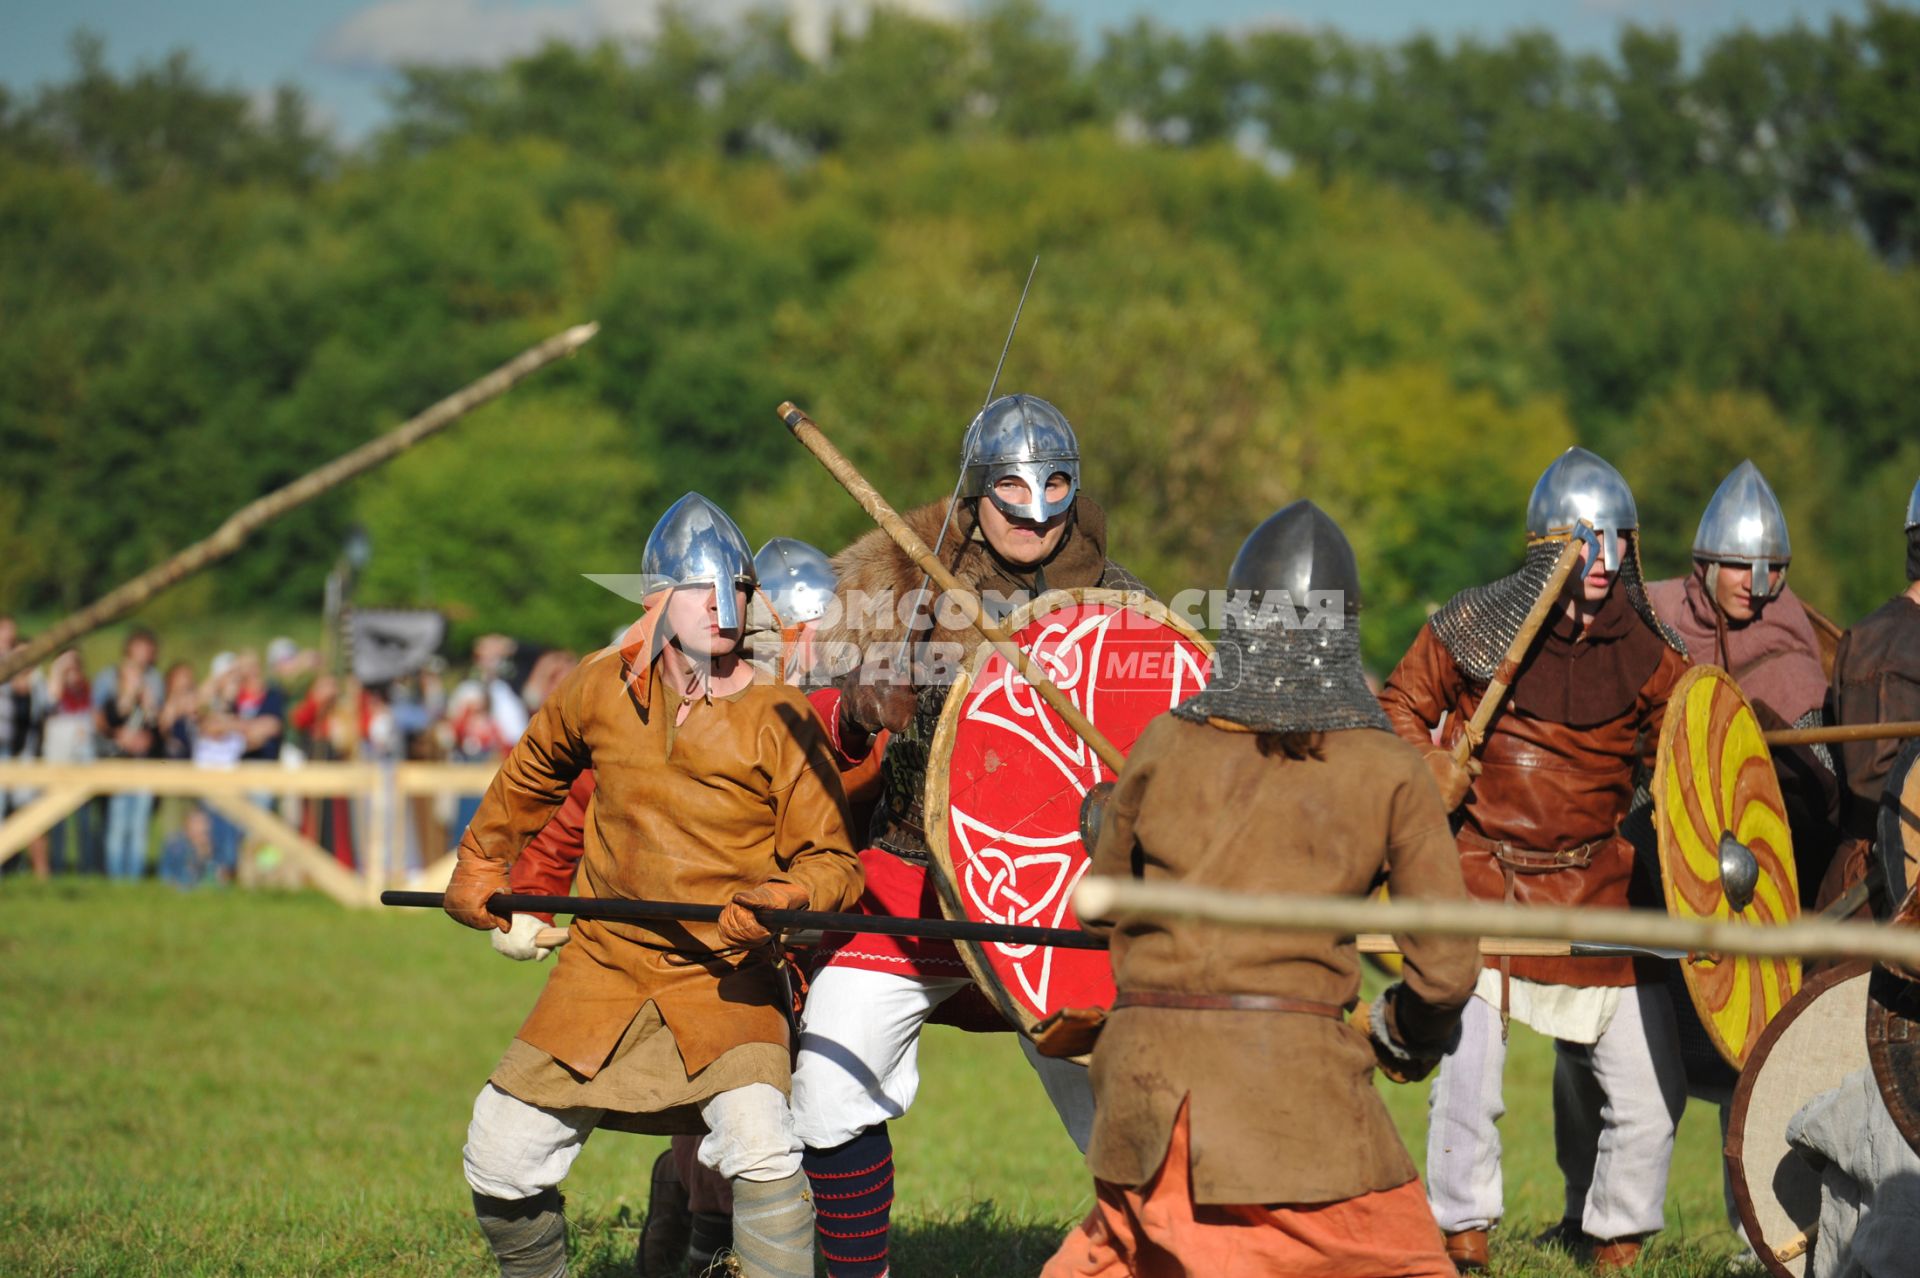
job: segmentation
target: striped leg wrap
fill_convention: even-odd
[[[893,1161],[888,1127],[883,1122],[840,1146],[826,1150],[806,1149],[802,1166],[813,1188],[820,1244],[830,1278],[884,1278],[888,1271],[890,1210],[894,1192]]]
[[[797,1172],[778,1181],[758,1182],[737,1179],[733,1180],[733,1254],[743,1278],[812,1278],[814,1217],[804,1174]]]

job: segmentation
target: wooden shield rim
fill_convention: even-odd
[[[996,652],[991,643],[978,644],[949,689],[930,747],[924,801],[925,833],[931,856],[932,877],[943,915],[954,921],[969,919],[960,902],[947,834],[950,815],[950,774],[948,765],[961,708],[978,672]],[[1076,587],[1051,590],[1014,609],[1002,626],[1012,636],[1039,618],[1056,611],[1085,604],[1107,604],[1136,611],[1174,630],[1179,636],[1195,644],[1210,662],[1214,646],[1197,630],[1155,598],[1139,592],[1097,587]],[[1011,1025],[1028,1034],[1038,1019],[1008,993],[984,956],[981,943],[963,940],[954,943],[971,976]]]
[[[1804,980],[1802,987],[1763,1030],[1750,1051],[1734,1088],[1723,1155],[1729,1167],[1729,1177],[1736,1209],[1753,1250],[1765,1268],[1777,1278],[1800,1278],[1774,1256],[1774,1246],[1763,1237],[1745,1173],[1745,1128],[1754,1086],[1774,1047],[1800,1015],[1830,989],[1870,973],[1871,964],[1861,959],[1823,970]]]
[[[1742,707],[1758,722],[1750,703],[1729,672],[1715,665],[1704,663],[1688,668],[1670,694],[1658,744],[1652,788],[1655,805],[1655,829],[1660,875],[1669,913],[1673,912],[1677,896],[1671,862],[1678,853],[1669,834],[1664,811],[1667,776],[1675,738],[1685,730],[1685,702],[1692,689],[1705,679],[1723,682],[1739,700]],[[1691,961],[1680,959],[1679,966],[1683,980],[1703,1028],[1716,1051],[1736,1070],[1744,1069],[1746,1059],[1731,1050],[1710,1012],[1703,1008]],[[1790,867],[1797,871],[1791,840],[1791,830],[1785,819],[1786,807],[1776,776],[1769,767],[1763,782],[1782,815],[1782,826],[1788,830],[1789,843],[1787,850]],[[1798,916],[1797,881],[1782,894],[1793,918]],[[1748,1047],[1747,1058],[1751,1056],[1758,1039]],[[1737,963],[1752,961],[1744,959],[1722,959]],[[1796,989],[1786,1002],[1799,994]],[[1804,970],[1801,989],[1805,987]]]
[[[1886,883],[1883,894],[1890,917],[1914,886],[1916,876],[1912,871],[1920,856],[1920,737],[1902,746],[1887,777],[1875,831],[1878,856],[1882,864],[1883,877],[1893,869],[1895,848],[1899,850],[1902,866],[1907,871],[1903,883]],[[1913,814],[1910,820],[1904,814]]]

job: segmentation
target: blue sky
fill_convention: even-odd
[[[657,0],[59,0],[0,0],[0,81],[16,93],[63,76],[71,66],[67,46],[74,29],[86,25],[106,35],[110,60],[121,67],[186,46],[218,80],[263,93],[281,81],[299,84],[343,138],[358,137],[381,121],[384,68],[401,59],[494,60],[556,34],[583,38],[645,30]],[[1309,27],[1328,25],[1362,38],[1395,39],[1423,29],[1445,37],[1469,34],[1493,37],[1519,26],[1545,27],[1576,48],[1605,48],[1625,21],[1676,28],[1691,46],[1742,24],[1769,30],[1799,19],[1822,25],[1831,14],[1860,15],[1864,0],[1456,0],[1197,0],[1152,4],[1129,0],[1050,0],[1051,7],[1075,20],[1090,44],[1099,31],[1147,11],[1169,26],[1191,31],[1209,27],[1275,23]],[[706,0],[699,8],[722,11],[767,0]],[[927,8],[957,7],[963,0],[910,0]],[[811,0],[824,8],[859,0]]]

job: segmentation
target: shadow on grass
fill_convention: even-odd
[[[891,1266],[894,1271],[920,1278],[1014,1278],[1038,1274],[1070,1228],[1072,1222],[1044,1223],[1016,1219],[989,1199],[942,1217],[915,1216],[897,1220],[892,1233]],[[574,1236],[571,1272],[584,1278],[633,1278],[640,1217],[624,1208],[612,1216],[569,1220]]]

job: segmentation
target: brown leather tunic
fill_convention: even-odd
[[[1192,1187],[1196,1203],[1324,1203],[1406,1184],[1416,1172],[1373,1085],[1374,1055],[1363,1034],[1338,1019],[1300,1013],[1137,1007],[1113,1012],[1091,1059],[1097,1112],[1087,1163],[1097,1178],[1116,1185],[1143,1186],[1162,1164],[1182,1101],[1189,1103]],[[1361,729],[1325,733],[1322,760],[1292,761],[1259,753],[1258,737],[1162,716],[1149,723],[1129,755],[1109,804],[1090,872],[1235,890],[1365,896],[1383,875],[1396,899],[1464,899],[1465,893],[1440,796],[1418,753],[1381,730]],[[1345,1006],[1358,998],[1360,974],[1353,936],[1246,929],[1125,917],[1091,928],[1111,934],[1113,971],[1120,991],[1272,995]],[[1401,936],[1409,992],[1397,1030],[1416,1045],[1432,1048],[1444,1039],[1475,986],[1477,947],[1470,939]]]
[[[1634,847],[1616,831],[1631,802],[1635,760],[1656,747],[1667,699],[1687,666],[1686,658],[1662,644],[1653,671],[1618,715],[1597,725],[1577,727],[1534,715],[1510,701],[1493,722],[1479,755],[1483,770],[1455,818],[1462,867],[1469,894],[1483,900],[1507,900],[1509,879],[1495,853],[1496,845],[1549,854],[1571,850],[1586,864],[1513,875],[1512,899],[1519,903],[1626,908],[1635,867]],[[1468,679],[1429,626],[1424,628],[1381,692],[1381,703],[1401,738],[1427,749],[1444,714],[1448,725],[1438,744],[1449,748],[1460,738],[1486,687]],[[1532,981],[1579,986],[1623,986],[1635,983],[1633,959],[1511,959],[1511,975]],[[1541,654],[1537,646],[1521,675]]]
[[[1920,605],[1902,593],[1850,628],[1840,641],[1833,672],[1833,707],[1838,723],[1853,724],[1920,720]],[[1850,835],[1871,840],[1888,773],[1904,741],[1887,740],[1844,743],[1836,748],[1847,790],[1845,822]]]
[[[694,706],[683,724],[674,722],[681,701],[659,680],[608,650],[586,660],[545,702],[497,774],[462,842],[462,852],[511,864],[567,798],[572,781],[584,768],[594,768],[599,786],[587,810],[576,890],[579,895],[720,904],[739,891],[774,879],[807,888],[812,909],[843,910],[857,900],[864,880],[845,825],[843,789],[822,726],[800,690],[768,681]],[[517,1036],[583,1079],[592,1080],[647,1002],[654,1002],[689,1077],[730,1049],[749,1043],[788,1044],[787,997],[778,972],[762,960],[723,949],[714,924],[639,925],[578,919],[541,996]]]

